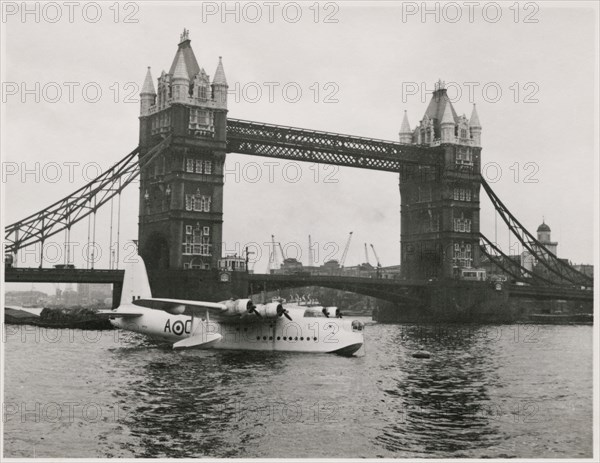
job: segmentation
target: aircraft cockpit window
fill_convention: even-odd
[[[321,318],[325,318],[325,316],[320,310],[314,309],[307,309],[306,311],[305,309],[304,316],[306,318],[315,318],[319,317]]]

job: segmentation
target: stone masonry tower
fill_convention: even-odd
[[[221,255],[223,208],[223,168],[226,150],[227,83],[221,57],[211,83],[208,73],[199,66],[190,44],[189,31],[184,29],[174,58],[168,73],[161,72],[156,91],[149,68],[141,91],[140,136],[141,156],[170,135],[170,145],[141,171],[140,179],[139,232],[138,248],[149,269],[216,269]]]
[[[403,277],[411,279],[434,278],[442,279],[461,278],[463,269],[476,267],[480,265],[479,244],[480,218],[479,213],[480,172],[481,168],[481,127],[475,105],[470,119],[456,114],[442,81],[438,81],[425,114],[417,127],[412,132],[405,112],[399,136],[401,143],[443,148],[442,169],[435,173],[424,168],[400,179],[401,209],[401,269]]]

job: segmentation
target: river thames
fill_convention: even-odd
[[[356,457],[577,458],[592,458],[593,328],[589,326],[514,325],[492,326],[442,325],[387,325],[369,323],[365,330],[365,345],[353,359],[329,355],[223,351],[174,351],[130,332],[44,329],[5,325],[4,457],[22,458],[187,457]],[[413,358],[414,352],[429,351],[431,358]]]

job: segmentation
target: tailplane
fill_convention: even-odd
[[[125,268],[120,305],[130,305],[134,299],[144,299],[151,298],[152,296],[146,269],[142,256],[136,255],[131,257]]]

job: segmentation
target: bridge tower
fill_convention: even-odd
[[[415,129],[411,131],[406,112],[399,135],[401,143],[443,148],[443,159],[437,172],[425,166],[400,174],[401,216],[401,271],[404,278],[460,278],[462,269],[476,267],[480,265],[479,242],[480,221],[479,212],[480,173],[481,165],[481,125],[474,105],[470,119],[464,115],[458,116],[448,96],[444,83],[438,80],[424,116]]]
[[[167,137],[171,137],[168,147],[155,157],[140,174],[139,225],[139,251],[150,269],[216,269],[221,256],[223,200],[223,168],[226,150],[227,83],[222,62],[220,57],[212,82],[204,69],[199,66],[192,48],[188,30],[184,29],[174,58],[168,73],[163,71],[158,79],[156,91],[149,67],[141,93],[140,130],[139,143],[141,156]]]

